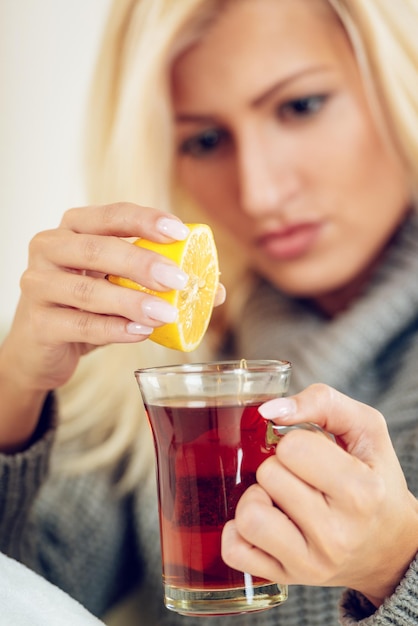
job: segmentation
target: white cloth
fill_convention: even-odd
[[[80,604],[60,589],[49,582],[20,563],[0,553],[0,626],[69,626],[104,626],[104,624],[90,613]]]

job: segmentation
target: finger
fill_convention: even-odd
[[[386,423],[382,415],[375,409],[353,399],[324,384],[313,384],[295,396],[279,398],[268,401],[259,407],[259,411],[262,416],[281,424],[295,424],[303,422],[313,422],[336,436],[338,441],[343,443],[347,450],[361,458],[371,453],[375,456],[378,449],[387,448],[389,438]]]
[[[246,491],[238,502],[234,524],[239,537],[249,545],[240,544],[241,552],[239,556],[240,561],[235,561],[237,567],[274,580],[281,579],[288,574],[285,569],[284,563],[293,561],[295,554],[301,555],[301,558],[305,558],[307,553],[307,546],[304,538],[296,524],[279,509],[275,507],[266,492],[258,485],[254,485]],[[247,550],[248,546],[258,549],[273,558],[277,563],[272,561],[268,564],[259,553]],[[251,559],[255,554],[259,560],[260,570],[254,571],[251,565]],[[225,544],[225,548],[229,562],[234,558],[232,547]],[[269,568],[275,567],[267,572],[263,569],[267,564]]]
[[[363,515],[375,507],[375,500],[382,491],[382,480],[380,475],[373,471],[369,464],[350,454],[326,438],[309,431],[295,430],[283,437],[276,450],[276,456],[269,459],[260,466],[257,473],[257,481],[268,493],[274,502],[292,518],[298,526],[316,542],[320,541],[321,536],[331,520],[330,508],[338,502],[338,510],[348,510],[352,514],[361,510]],[[315,511],[315,525],[311,524],[311,511]],[[317,535],[316,529],[320,529],[321,535]],[[375,494],[372,499],[369,494]]]
[[[286,579],[286,574],[281,563],[272,556],[248,542],[238,533],[235,520],[230,520],[223,529],[221,545],[222,558],[226,564],[235,569],[276,582],[284,584]]]
[[[102,278],[94,278],[89,276],[59,271],[50,271],[32,272],[28,271],[24,275],[21,282],[22,292],[26,294],[32,293],[32,298],[42,305],[56,305],[70,307],[90,312],[123,317],[123,318],[152,328],[165,323],[174,321],[177,317],[177,309],[160,298],[135,290],[122,288],[112,284]]]
[[[106,235],[112,235],[120,237],[143,237],[154,241],[161,242],[172,240],[184,240],[188,233],[188,228],[175,216],[149,207],[145,207],[129,202],[118,202],[102,206],[93,206],[73,208],[66,211],[61,221],[60,227],[79,233],[84,233]]]
[[[30,246],[30,268],[49,270],[55,266],[92,273],[97,273],[101,275],[112,274],[127,278],[152,290],[159,291],[165,291],[171,289],[183,289],[187,283],[188,277],[176,264],[159,254],[133,245],[125,240],[114,237],[106,237],[95,235],[77,234],[61,229],[40,233],[32,239]]]
[[[226,291],[225,286],[221,283],[219,283],[215,296],[214,303],[214,307],[220,306],[221,305],[225,302],[226,298]]]
[[[326,527],[328,518],[330,513],[328,501],[318,486],[317,471],[316,465],[303,465],[303,472],[298,473],[299,467],[292,457],[288,466],[281,462],[278,449],[276,455],[269,458],[260,465],[257,471],[257,482],[265,491],[274,503],[305,535],[309,534],[311,539],[320,539],[322,535],[322,528]],[[312,524],[313,511],[316,523]],[[329,466],[326,471],[329,475]],[[281,442],[277,448],[281,448]]]
[[[101,315],[73,309],[55,307],[38,311],[31,319],[31,323],[38,340],[50,345],[68,343],[81,343],[102,346],[112,343],[133,343],[146,339],[152,331],[145,326],[136,325],[136,332],[129,332],[129,321],[117,316]]]

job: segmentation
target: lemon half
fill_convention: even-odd
[[[135,240],[133,244],[160,254],[176,263],[189,277],[186,287],[182,290],[172,290],[165,292],[158,292],[148,289],[129,279],[112,275],[107,276],[108,280],[115,284],[145,292],[160,297],[178,309],[178,316],[177,320],[154,329],[149,338],[153,341],[166,347],[186,352],[194,350],[201,342],[205,334],[210,321],[219,280],[219,268],[217,251],[212,231],[207,224],[187,224],[190,231],[185,240],[164,244],[153,242],[142,238]]]

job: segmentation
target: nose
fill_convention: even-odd
[[[287,204],[294,198],[300,186],[300,182],[293,159],[285,145],[280,146],[274,137],[261,138],[253,133],[237,142],[238,180],[241,209],[248,214],[256,216],[265,215],[272,213],[276,214],[286,208]]]

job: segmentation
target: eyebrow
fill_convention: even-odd
[[[289,84],[307,75],[311,75],[331,70],[327,66],[321,65],[304,69],[276,82],[261,94],[252,100],[249,103],[252,108],[257,108],[261,106],[272,97],[282,90]],[[215,117],[205,114],[181,113],[175,117],[175,121],[181,123],[193,123],[208,124],[213,123]]]
[[[267,101],[274,95],[279,92],[283,89],[289,84],[307,75],[311,75],[323,72],[330,69],[326,66],[322,65],[304,69],[278,81],[278,82],[274,84],[259,96],[254,99],[250,102],[250,105],[255,108],[263,105]]]
[[[207,124],[211,124],[215,120],[214,116],[194,114],[190,114],[184,113],[186,114],[180,114],[175,116],[175,122],[180,123],[192,123]]]

